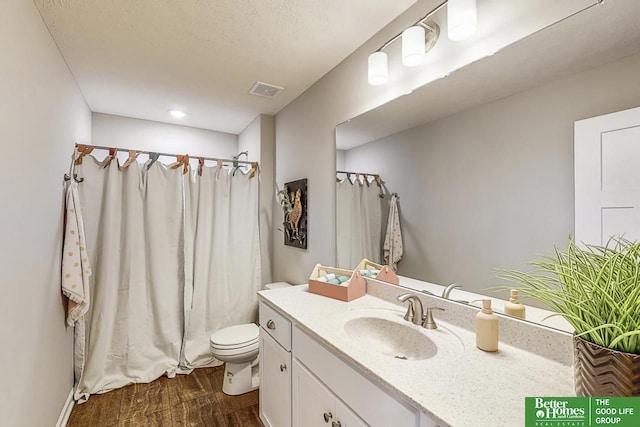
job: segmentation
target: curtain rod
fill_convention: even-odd
[[[375,173],[354,172],[348,171],[338,171],[337,169],[336,173],[339,174],[355,174],[373,176],[379,176],[379,174]]]
[[[165,153],[142,150],[138,150],[132,149],[103,146],[84,144],[79,144],[75,143],[76,148],[80,145],[96,149],[109,150],[114,149],[117,151],[125,152],[134,151],[138,153],[150,154],[153,153],[163,156],[176,157],[178,154]],[[195,156],[189,155],[190,158],[195,159],[202,158],[206,160],[220,161],[225,162],[229,162],[234,163],[234,167],[237,164],[245,164],[250,165],[258,162],[244,161],[233,159],[226,159],[210,157],[200,156]]]

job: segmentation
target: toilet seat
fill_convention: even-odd
[[[213,333],[210,338],[210,348],[220,355],[236,355],[255,351],[258,347],[258,342],[259,330],[256,324],[251,323],[247,324],[237,325],[221,329]]]
[[[212,345],[211,349],[214,356],[222,357],[229,356],[240,356],[244,354],[248,354],[257,351],[259,347],[258,341],[255,342],[243,347],[229,348],[222,348],[216,347]]]

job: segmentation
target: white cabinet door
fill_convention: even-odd
[[[291,353],[282,348],[272,337],[261,328],[260,333],[260,412],[260,417],[266,427],[291,427]]]
[[[575,242],[601,245],[605,245],[611,235],[623,235],[629,240],[636,240],[640,237],[640,107],[575,122],[574,146],[575,176]]]
[[[293,427],[322,427],[331,426],[331,422],[335,421],[334,414],[335,398],[331,392],[325,387],[302,365],[294,358],[293,363],[292,381],[293,389]]]
[[[362,420],[349,408],[340,400],[336,400],[336,409],[335,411],[337,420],[335,425],[332,425],[332,427],[367,427],[368,425]]]
[[[367,425],[350,409],[342,402],[327,388],[306,368],[298,360],[294,359],[292,376],[293,390],[293,427],[366,427]]]

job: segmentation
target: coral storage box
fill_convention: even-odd
[[[362,270],[378,270],[379,272],[377,276],[372,278],[392,284],[399,285],[399,278],[390,266],[386,265],[381,265],[373,262],[365,258],[358,265],[355,270],[362,272]]]
[[[366,294],[366,282],[359,272],[332,267],[324,266],[317,264],[310,275],[308,283],[310,292],[343,301],[348,302],[363,296]],[[317,280],[328,274],[335,274],[336,277],[342,276],[346,276],[350,277],[348,281],[339,285],[332,284]]]

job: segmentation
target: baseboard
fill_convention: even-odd
[[[65,427],[68,421],[75,402],[73,398],[74,395],[73,388],[72,388],[66,400],[58,419],[55,427]]]

